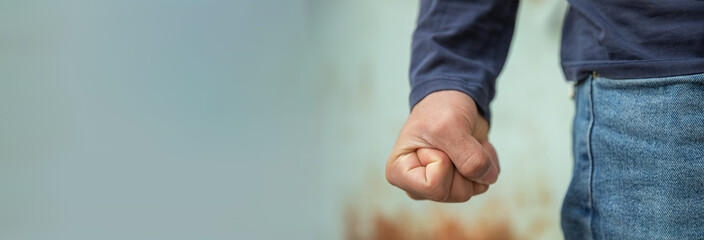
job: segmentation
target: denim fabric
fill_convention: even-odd
[[[577,85],[575,95],[576,111],[573,128],[574,173],[562,207],[562,227],[565,239],[704,239],[704,74],[658,78],[617,80],[601,77],[589,77]]]

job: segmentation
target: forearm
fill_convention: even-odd
[[[411,89],[410,102],[411,108],[430,93],[441,90],[455,90],[465,93],[474,99],[483,117],[490,121],[489,104],[495,93],[494,87],[496,78],[503,67],[513,33],[518,0],[467,0],[461,1],[439,0],[422,0],[416,29],[413,36],[410,76]]]

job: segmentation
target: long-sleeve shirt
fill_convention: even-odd
[[[704,0],[569,0],[570,6],[564,21],[561,50],[561,65],[567,81],[579,81],[595,71],[602,76],[617,79],[658,77],[704,73]],[[491,115],[489,104],[495,96],[495,81],[504,65],[513,33],[519,0],[421,0],[420,11],[413,37],[410,76],[411,89],[410,100],[411,107],[430,93],[441,90],[457,90],[465,93],[474,99],[481,115],[490,121]]]

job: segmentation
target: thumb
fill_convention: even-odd
[[[426,148],[420,148],[413,152],[402,155],[397,159],[386,164],[392,164],[387,167],[387,178],[391,184],[405,190],[415,199],[428,199],[438,201],[443,201],[447,199],[451,185],[453,167],[452,163],[446,155],[438,150]]]

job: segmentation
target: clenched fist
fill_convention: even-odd
[[[415,105],[402,129],[386,164],[386,179],[393,185],[405,190],[410,197],[417,200],[426,199],[442,202],[465,202],[475,195],[483,193],[496,181],[500,170],[496,152],[488,140],[488,122],[482,117],[478,113],[474,100],[462,92],[449,90],[431,93]]]

